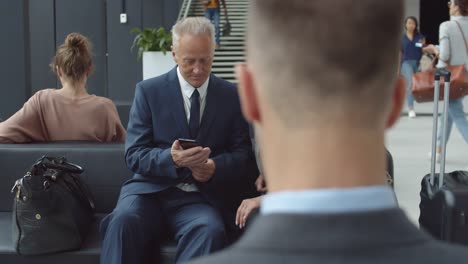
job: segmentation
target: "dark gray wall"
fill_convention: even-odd
[[[133,27],[156,27],[163,26],[170,29],[177,19],[182,0],[127,0],[125,5],[128,18],[128,23],[120,25],[119,16],[122,10],[121,0],[4,0],[0,2],[0,28],[6,41],[0,41],[0,75],[3,84],[0,90],[0,118],[5,119],[18,110],[22,105],[36,90],[58,86],[55,76],[48,67],[57,46],[61,44],[68,33],[76,31],[86,35],[93,43],[95,70],[88,83],[89,92],[111,98],[116,104],[125,126],[128,120],[128,112],[133,99],[135,84],[142,79],[142,70],[141,61],[137,61],[135,51],[130,51],[134,36],[130,31]]]
[[[30,68],[33,69],[30,74],[32,82],[31,83],[31,89],[33,93],[45,88],[52,88],[57,87],[57,79],[55,75],[48,66],[55,53],[55,46],[56,40],[55,35],[54,0],[29,0],[29,10],[30,46]]]
[[[130,52],[130,49],[135,35],[129,33],[132,28],[137,27],[156,27],[163,26],[169,31],[177,18],[183,0],[147,0],[131,1],[127,0],[126,9],[128,20],[128,24],[120,24],[119,17],[121,10],[121,0],[107,2],[107,29],[108,51],[108,95],[116,104],[124,126],[126,126],[128,121],[128,113],[132,103],[134,94],[135,84],[142,79],[142,66],[141,61],[137,61],[136,49]]]
[[[29,67],[27,63],[27,47],[24,45],[27,40],[27,22],[24,18],[27,7],[26,1],[20,0],[2,0],[0,3],[0,32],[2,32],[2,38],[0,42],[0,78],[1,82],[0,91],[0,119],[5,119],[11,115],[22,106],[25,101],[29,96],[30,82],[28,77]]]
[[[93,50],[94,74],[89,77],[87,87],[89,92],[101,96],[106,96],[107,71],[106,52],[106,15],[105,2],[102,0],[56,0],[55,5],[56,35],[56,46],[62,44],[67,35],[71,32],[78,32],[88,37],[93,45]]]
[[[130,48],[132,44],[134,36],[129,33],[132,28],[141,27],[142,21],[141,13],[142,5],[142,1],[132,1],[132,4],[127,3],[126,10],[128,20],[128,24],[120,24],[119,19],[121,11],[121,1],[109,1],[107,7],[107,36],[108,44],[107,48],[108,54],[108,95],[116,104],[124,126],[127,126],[128,117],[128,113],[133,99],[135,84],[142,79],[142,67],[141,62],[137,61],[135,51],[131,52]]]

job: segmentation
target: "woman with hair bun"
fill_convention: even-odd
[[[63,44],[59,46],[50,66],[60,80],[62,87],[58,89],[46,89],[36,92],[24,105],[21,109],[8,119],[0,124],[0,143],[17,143],[62,141],[66,140],[77,141],[124,142],[126,132],[121,122],[114,104],[110,99],[89,94],[86,88],[87,80],[93,69],[93,64],[91,50],[91,44],[85,36],[77,33],[71,33],[66,38]]]

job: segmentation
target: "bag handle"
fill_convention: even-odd
[[[95,205],[93,196],[91,192],[86,185],[82,183],[78,176],[72,174],[71,177],[64,177],[63,179],[66,183],[67,181],[67,185],[69,188],[71,187],[75,189],[71,190],[72,192],[79,196],[80,196],[81,201],[85,202],[93,210],[95,209]]]
[[[68,183],[68,187],[78,188],[71,191],[77,195],[79,195],[81,200],[87,202],[87,203],[93,211],[95,208],[94,200],[92,195],[88,188],[73,174],[80,174],[85,171],[81,166],[67,161],[65,157],[58,158],[43,155],[33,166],[32,165],[33,169],[37,169],[39,167],[46,169],[56,169],[61,171],[66,172],[72,173],[71,178],[64,177],[63,180]],[[15,189],[16,185],[12,188]]]
[[[65,171],[67,172],[80,174],[84,172],[84,169],[80,166],[76,164],[68,162],[65,157],[57,158],[43,155],[39,160],[38,158],[37,162],[31,167],[36,168],[40,166],[44,168],[56,169]]]

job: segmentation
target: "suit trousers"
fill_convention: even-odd
[[[215,208],[208,204],[199,192],[186,192],[174,187],[172,187],[161,192],[149,194],[131,195],[120,198],[114,211],[102,220],[100,230],[104,237],[101,255],[101,264],[138,263],[143,263],[148,255],[148,246],[155,243],[161,243],[167,234],[175,238],[177,242],[176,263],[185,262],[195,257],[205,255],[223,248],[226,243],[225,228],[221,217]]]

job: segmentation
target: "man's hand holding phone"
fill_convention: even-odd
[[[175,140],[171,148],[171,154],[174,164],[178,167],[191,167],[204,164],[206,163],[208,159],[211,152],[210,148],[204,148],[200,146],[196,146],[186,149],[183,148],[179,140]]]

